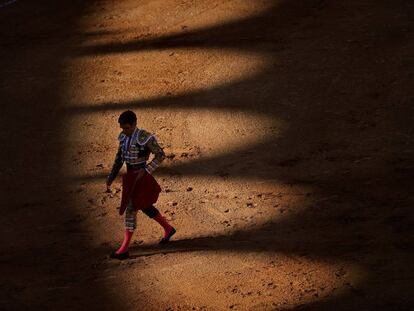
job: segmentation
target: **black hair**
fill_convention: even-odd
[[[132,124],[136,122],[137,120],[136,114],[133,112],[129,110],[125,111],[119,116],[118,122],[121,124]]]

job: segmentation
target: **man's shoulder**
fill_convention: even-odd
[[[137,138],[139,144],[142,145],[146,144],[154,135],[151,133],[143,129],[140,129],[138,133]]]
[[[121,131],[119,135],[118,136],[118,141],[122,142],[123,141],[125,140],[126,136],[122,131]]]

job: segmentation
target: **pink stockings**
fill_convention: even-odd
[[[166,238],[170,233],[173,228],[167,221],[159,212],[153,219],[159,223],[164,229],[164,237]]]
[[[124,253],[128,251],[129,245],[134,231],[136,227],[136,211],[132,210],[132,206],[126,209],[126,218],[125,220],[126,228],[123,242],[120,248],[115,252],[118,254]],[[164,237],[169,239],[170,235],[175,234],[171,232],[174,229],[168,222],[153,205],[152,207],[142,210],[145,214],[159,223],[163,227],[164,231]]]
[[[126,253],[124,252],[128,251],[129,246],[133,233],[133,231],[125,230],[124,239],[124,240],[121,246],[116,252],[117,254]]]

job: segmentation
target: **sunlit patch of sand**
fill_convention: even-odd
[[[263,72],[268,65],[266,56],[250,53],[240,52],[229,49],[193,48],[177,49],[134,51],[129,53],[81,58],[70,61],[72,75],[79,77],[70,81],[70,86],[67,91],[72,92],[71,103],[75,106],[89,106],[100,105],[104,103],[121,103],[130,102],[131,104],[154,100],[163,97],[167,99],[199,92],[203,92],[217,88],[225,88]],[[207,96],[199,96],[192,104],[194,108],[211,99]],[[220,99],[216,96],[216,101]]]
[[[150,1],[119,1],[109,2],[104,5],[97,3],[82,15],[78,26],[89,29],[96,33],[102,33],[113,32],[107,39],[104,35],[92,37],[84,44],[89,45],[107,43],[111,41],[123,42],[132,40],[137,41],[156,38],[160,36],[177,35],[206,28],[215,27],[224,24],[235,23],[245,19],[257,16],[278,5],[279,1],[273,1],[259,0],[255,1],[243,0],[223,1],[219,0],[205,1],[174,1],[154,0]],[[159,11],[159,6],[163,7],[164,14],[153,14]]]
[[[364,280],[364,273],[359,266],[347,262],[335,261],[328,261],[307,258],[275,252],[229,251],[200,251],[191,252],[178,252],[173,260],[162,255],[155,255],[155,263],[160,266],[155,270],[141,266],[128,270],[128,278],[143,280],[161,285],[168,284],[168,286],[163,286],[157,302],[151,301],[151,303],[163,308],[186,308],[207,306],[205,310],[227,310],[231,308],[238,309],[261,310],[289,309],[299,305],[311,303],[341,295],[350,290],[357,290],[358,284]],[[131,295],[130,299],[137,299],[135,292],[141,289],[141,300],[150,299],[160,287],[145,286],[144,290],[130,282],[126,295]],[[179,297],[175,305],[170,302],[165,302],[163,297]]]
[[[167,144],[167,151],[175,155],[177,159],[184,163],[198,159],[206,159],[228,153],[235,153],[234,157],[246,156],[244,148],[265,142],[271,137],[277,136],[283,130],[283,122],[274,117],[261,114],[255,114],[242,111],[231,111],[219,109],[203,109],[171,109],[168,113],[168,117],[163,117],[163,111],[159,111],[157,134],[164,143]],[[176,128],[176,123],[180,124],[180,129]],[[142,113],[144,120],[146,113]],[[137,112],[141,115],[139,108]]]

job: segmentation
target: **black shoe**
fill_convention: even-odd
[[[115,253],[117,252],[113,252],[110,254],[110,258],[122,260],[124,260],[128,258],[129,258],[129,253],[128,251],[120,254]]]
[[[172,228],[172,229],[169,233],[167,237],[162,238],[160,242],[158,243],[160,244],[164,244],[168,243],[170,239],[176,232],[175,228]]]

